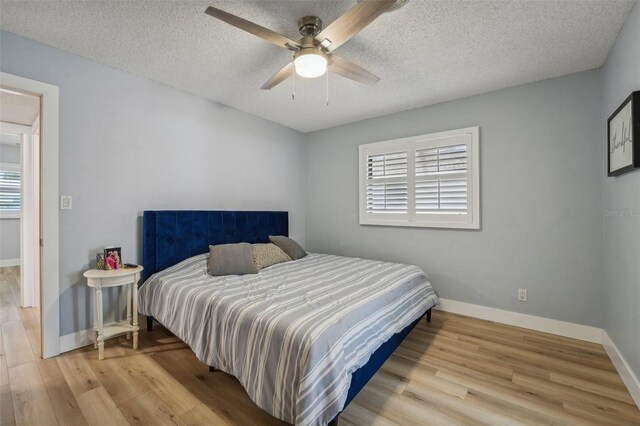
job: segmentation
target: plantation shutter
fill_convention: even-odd
[[[439,213],[466,214],[468,210],[468,148],[466,143],[425,148],[415,150],[415,215]]]
[[[367,214],[408,214],[408,154],[405,150],[400,152],[378,153],[366,154],[366,210]]]
[[[359,186],[360,224],[369,225],[480,229],[479,127],[468,128],[359,145]]]
[[[0,165],[0,210],[5,212],[16,213],[20,213],[21,185],[21,177],[19,169],[15,169],[14,167],[7,167],[4,165]]]

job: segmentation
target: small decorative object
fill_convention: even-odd
[[[104,248],[105,270],[116,270],[121,268],[121,248],[119,247]]]
[[[640,168],[640,142],[637,137],[640,137],[640,91],[635,91],[626,99],[608,119],[608,176],[617,176],[632,170]]]
[[[104,270],[105,268],[105,258],[103,253],[96,253],[96,269],[100,270]]]

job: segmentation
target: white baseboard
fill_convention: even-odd
[[[89,345],[93,345],[94,341],[93,329],[81,330],[80,331],[61,336],[60,337],[60,353],[71,351]]]
[[[94,332],[92,327],[88,329],[82,330],[72,333],[66,335],[60,336],[60,353],[71,351],[82,347],[94,344]],[[114,325],[117,322],[113,322],[105,323],[104,326]]]
[[[16,266],[20,266],[20,258],[16,258],[18,259],[6,259],[0,260],[0,267],[7,267]]]
[[[515,326],[577,339],[595,343],[602,343],[602,336],[603,330],[600,328],[578,324],[515,312],[445,299],[439,298],[440,304],[435,308],[445,311]]]
[[[603,329],[602,338],[602,343],[608,355],[622,379],[637,406],[640,408],[640,381],[622,355],[606,331]]]
[[[638,407],[640,407],[640,382],[605,330],[599,328],[536,316],[440,298],[440,304],[435,308],[444,311],[473,317],[500,323],[544,332],[591,342],[602,344]],[[60,337],[60,353],[67,352],[85,346],[94,344],[93,329],[91,328],[66,335]]]
[[[636,404],[640,409],[640,381],[628,364],[605,330],[599,328],[520,313],[440,298],[440,304],[435,308],[444,311],[464,315],[504,324],[511,325],[577,339],[602,344]]]

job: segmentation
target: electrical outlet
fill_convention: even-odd
[[[518,289],[517,298],[518,296],[518,301],[521,301],[526,302],[527,300],[527,289]]]

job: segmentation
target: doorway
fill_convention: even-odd
[[[0,86],[0,306],[4,312],[0,317],[0,321],[3,332],[9,340],[16,339],[28,340],[34,355],[39,357],[42,351],[41,343],[40,286],[40,190],[39,136],[41,100],[39,96],[8,89]],[[20,343],[7,341],[4,346]]]
[[[46,358],[60,354],[59,321],[59,251],[58,196],[58,87],[2,72],[0,76],[0,143],[0,181],[0,226],[5,226],[2,222],[17,218],[19,222],[18,243],[11,239],[16,237],[1,231],[0,255],[4,256],[5,248],[19,254],[3,264],[0,257],[0,299],[3,308],[0,317],[5,350],[8,346],[6,339],[16,337],[16,346],[23,355],[26,351],[24,335],[26,335],[34,356]],[[8,328],[10,332],[4,333],[5,322]]]

